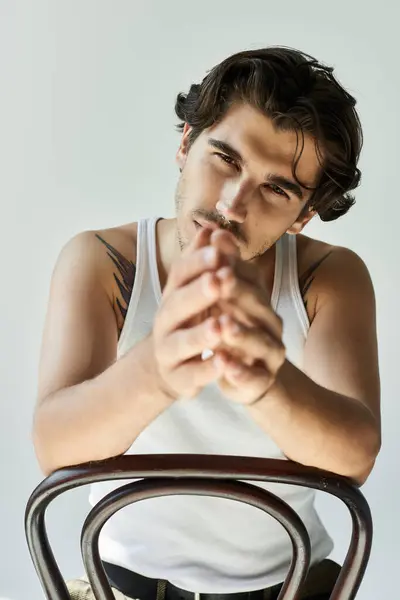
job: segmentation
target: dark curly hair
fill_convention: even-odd
[[[361,123],[355,109],[356,101],[339,83],[333,75],[333,68],[322,64],[309,55],[294,49],[281,46],[273,46],[262,49],[242,51],[227,58],[210,70],[200,84],[192,84],[188,93],[179,93],[176,100],[175,111],[181,122],[177,127],[182,132],[185,122],[192,127],[189,137],[189,147],[202,131],[222,119],[229,107],[235,102],[246,102],[258,109],[274,121],[275,126],[282,130],[294,130],[297,134],[297,146],[304,146],[304,134],[310,135],[315,139],[318,158],[321,166],[320,178],[316,188],[310,188],[301,183],[296,176],[296,169],[301,153],[295,158],[292,168],[293,175],[298,183],[313,192],[306,207],[315,210],[323,221],[332,221],[345,214],[355,202],[354,196],[348,193],[360,184],[361,173],[357,166],[363,142]]]

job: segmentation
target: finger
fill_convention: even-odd
[[[183,326],[189,321],[200,314],[208,310],[218,301],[220,294],[220,283],[213,272],[207,272],[188,284],[176,290],[164,299],[160,307],[154,327],[157,337],[169,335],[173,331]]]
[[[208,270],[216,270],[224,266],[228,265],[228,257],[209,243],[197,249],[191,253],[182,257],[174,263],[169,274],[167,282],[163,292],[163,298],[167,297],[174,290],[188,283],[203,273]]]
[[[223,393],[225,390],[228,396],[231,391],[232,387],[241,389],[243,385],[243,394],[240,400],[242,404],[251,405],[258,401],[265,396],[275,380],[273,376],[265,368],[257,365],[249,366],[244,364],[238,360],[223,354],[217,351],[213,358],[214,362],[223,375],[217,382]]]
[[[211,230],[204,228],[199,229],[196,233],[191,241],[185,249],[182,254],[184,255],[188,255],[205,245],[209,244],[212,231]]]
[[[238,244],[233,235],[223,230],[215,230],[212,234],[209,243],[228,256],[230,265],[234,268],[234,272],[240,277],[250,282],[259,285],[263,285],[262,274],[259,267],[246,261],[241,260]]]
[[[259,268],[252,264],[241,260],[239,248],[237,243],[233,236],[227,232],[222,230],[215,230],[211,236],[210,243],[224,255],[227,257],[229,266],[231,266],[236,274],[251,283],[259,283],[261,276]]]
[[[174,390],[180,389],[180,392],[175,394],[175,397],[183,396],[188,398],[192,398],[198,394],[203,387],[220,378],[222,374],[222,367],[215,362],[212,356],[204,361],[200,358],[193,358],[179,366],[170,374],[170,384]]]
[[[200,251],[210,245],[211,232],[206,229],[200,229],[196,234],[188,246],[182,253],[178,260],[173,261],[170,272],[168,275],[168,279],[163,292],[163,295],[167,294],[171,288],[177,287],[185,281],[185,273],[190,270],[190,265],[198,269],[203,259],[207,264],[207,253],[204,254]]]
[[[237,242],[231,233],[221,229],[217,229],[212,232],[210,239],[211,244],[222,252],[234,258],[239,258],[240,256],[239,248]]]
[[[162,361],[163,365],[168,369],[173,369],[182,363],[200,355],[204,349],[215,349],[221,342],[221,329],[218,319],[212,317],[194,327],[174,331],[167,336],[164,341],[162,350],[163,354],[158,356]]]
[[[260,327],[245,327],[235,321],[228,315],[224,314],[219,319],[222,341],[229,347],[240,350],[240,353],[252,359],[253,363],[262,362],[270,372],[276,373],[285,360],[285,348],[282,342],[267,331]]]
[[[234,320],[245,326],[252,327],[260,323],[255,318],[250,316],[247,312],[234,301],[220,299],[218,303],[220,310],[220,314],[227,314],[231,316]]]
[[[221,282],[221,299],[234,303],[241,309],[247,313],[250,318],[254,319],[262,325],[267,327],[277,338],[281,338],[283,327],[281,318],[272,310],[267,294],[264,291],[253,284],[238,277],[234,273],[231,267],[225,266],[216,271],[216,276]]]

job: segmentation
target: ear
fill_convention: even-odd
[[[302,210],[298,218],[287,231],[288,235],[289,234],[295,235],[300,233],[309,222],[318,212],[313,210],[310,208],[305,209],[307,210]]]
[[[181,172],[184,167],[187,158],[189,147],[189,135],[192,129],[187,123],[185,123],[180,144],[176,156],[176,160]]]

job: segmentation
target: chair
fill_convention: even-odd
[[[166,455],[125,455],[110,459],[60,469],[43,480],[33,492],[28,501],[25,516],[25,530],[30,554],[48,600],[71,600],[51,549],[46,532],[45,519],[46,508],[59,494],[80,486],[106,480],[140,479],[117,488],[107,495],[91,509],[82,528],[81,543],[82,557],[89,581],[98,600],[114,600],[99,554],[98,541],[102,527],[113,514],[128,504],[160,496],[179,495],[196,495],[220,497],[246,503],[267,513],[279,521],[289,535],[293,549],[292,562],[278,600],[297,600],[307,574],[310,562],[310,539],[303,523],[293,509],[278,497],[247,481],[273,482],[304,486],[332,494],[344,502],[352,516],[352,536],[346,557],[330,600],[353,600],[356,596],[369,560],[372,538],[372,521],[369,506],[357,486],[349,479],[324,471],[285,460],[229,456],[170,454]]]

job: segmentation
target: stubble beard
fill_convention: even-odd
[[[180,227],[180,221],[182,216],[183,208],[185,204],[185,197],[182,189],[184,181],[183,173],[178,182],[175,195],[175,213],[177,221],[177,227],[176,231],[177,241],[179,245],[181,252],[186,248],[190,241],[184,239]]]
[[[184,238],[181,230],[180,223],[183,215],[183,211],[186,201],[186,196],[184,191],[185,185],[185,178],[182,172],[177,184],[175,196],[175,212],[177,220],[177,226],[176,233],[177,239],[181,252],[185,249],[190,242],[190,240]],[[278,240],[267,239],[264,243],[251,257],[245,260],[251,262],[256,262],[262,258],[262,257]]]

